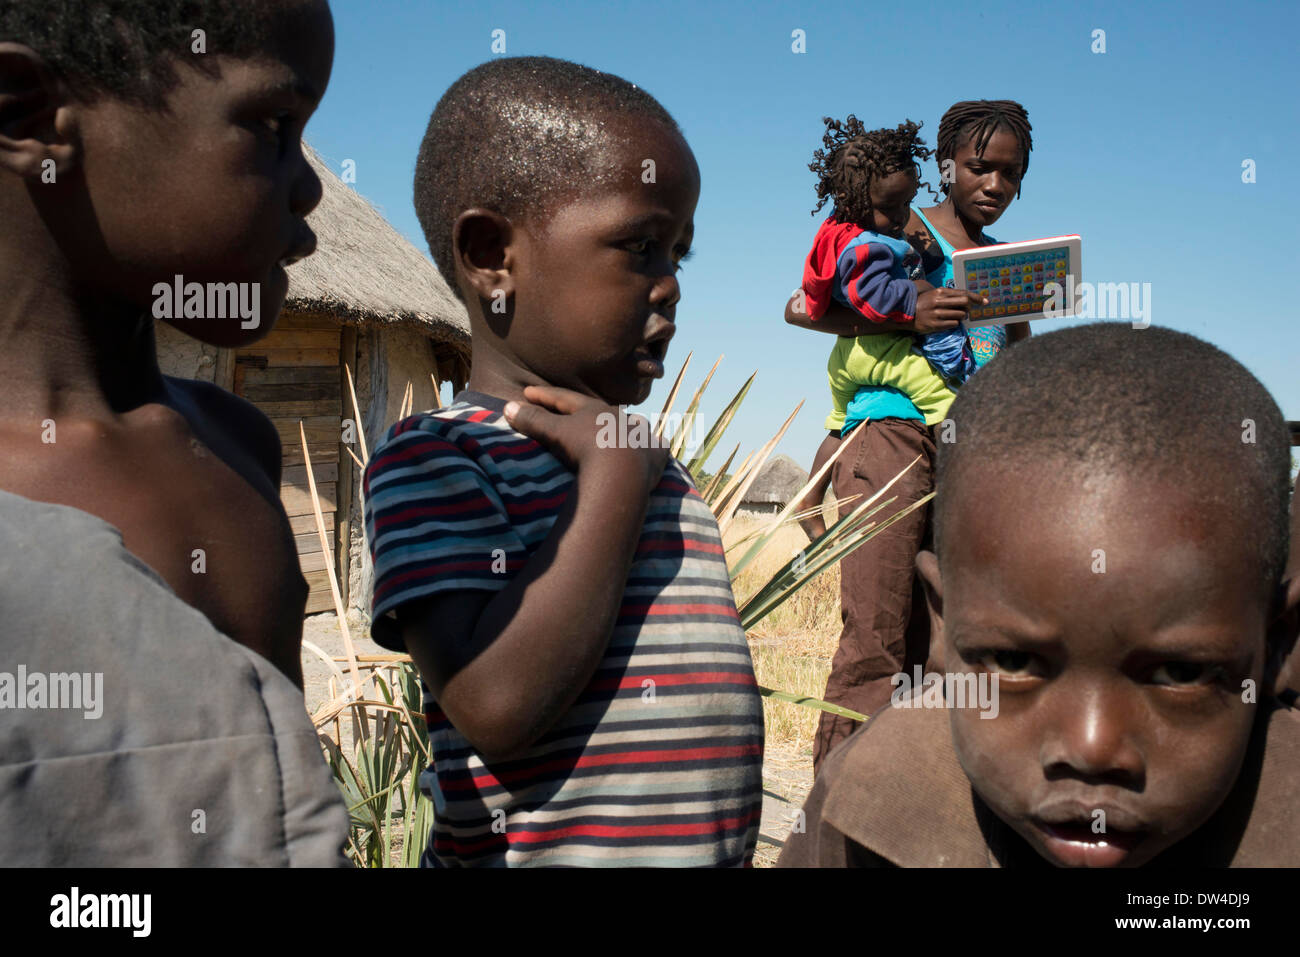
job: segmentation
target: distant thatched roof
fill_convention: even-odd
[[[304,142],[304,151],[323,184],[323,198],[307,220],[319,239],[315,254],[289,267],[288,308],[324,313],[348,324],[411,323],[431,338],[451,345],[469,357],[469,321],[465,310],[432,262],[398,232],[364,199],[341,181]]]
[[[777,503],[785,506],[807,482],[809,475],[793,459],[786,455],[777,455],[770,459],[764,466],[746,494],[744,503]]]

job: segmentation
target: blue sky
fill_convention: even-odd
[[[800,399],[808,400],[780,448],[808,468],[830,403],[824,368],[832,337],[787,326],[780,318],[816,229],[814,180],[806,165],[820,144],[822,116],[855,113],[871,127],[921,120],[930,146],[944,109],[961,99],[1010,98],[1025,104],[1033,127],[1034,149],[1022,196],[990,231],[1004,242],[1078,232],[1083,238],[1085,280],[1150,283],[1151,321],[1206,338],[1236,357],[1265,383],[1290,419],[1300,419],[1300,312],[1287,290],[1300,265],[1295,159],[1300,156],[1300,69],[1295,52],[1300,7],[1287,4],[1200,2],[1172,4],[930,3],[911,6],[874,3],[435,3],[412,0],[333,0],[337,53],[330,87],[305,136],[337,171],[345,158],[356,161],[356,188],[420,249],[428,251],[412,206],[412,167],[430,113],[439,96],[463,71],[492,57],[492,31],[504,29],[507,55],[557,55],[621,75],[654,94],[678,118],[703,172],[693,258],[686,266],[668,372],[642,410],[657,411],[687,350],[696,353],[685,385],[693,390],[718,354],[725,354],[703,410],[711,418],[755,369],[757,380],[727,438],[746,451],[768,440]],[[806,33],[806,53],[791,52],[793,30]],[[1241,182],[1245,159],[1255,161],[1256,183]],[[1097,29],[1105,31],[1105,53],[1092,52]],[[1071,322],[1041,320],[1037,332]]]

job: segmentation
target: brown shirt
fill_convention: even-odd
[[[1033,848],[992,813],[974,792],[953,750],[948,713],[943,709],[885,709],[829,756],[805,805],[804,831],[791,834],[777,864],[782,867],[964,867],[1051,866]],[[1152,866],[1300,866],[1300,710],[1272,700],[1262,707],[1237,784],[1214,816],[1190,836],[1152,861]]]

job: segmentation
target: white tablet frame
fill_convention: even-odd
[[[968,328],[1014,323],[1046,318],[1065,318],[1077,315],[1082,278],[1081,237],[1076,234],[1034,240],[990,245],[953,251],[952,260],[954,287],[966,291],[966,266],[972,262],[1037,252],[1064,246],[1067,250],[1066,279],[1058,280],[1062,284],[1060,308],[1046,309],[1009,316],[999,316],[965,320],[964,325]]]

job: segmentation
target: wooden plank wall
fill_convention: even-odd
[[[332,546],[329,561],[335,562],[337,550],[336,520],[339,474],[339,446],[343,405],[340,359],[342,333],[338,325],[285,314],[265,339],[234,352],[233,391],[253,403],[273,421],[282,442],[282,470],[281,498],[289,517],[304,576],[310,587],[306,613],[333,610],[328,575],[315,521],[299,432],[299,421],[303,423],[326,528]]]

